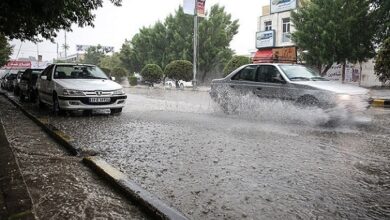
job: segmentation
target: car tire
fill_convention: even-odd
[[[111,110],[111,115],[116,114],[118,114],[122,112],[122,108],[117,108],[113,109],[109,109]]]
[[[38,96],[37,100],[38,98],[38,106],[41,110],[42,109],[46,106],[45,105],[42,101],[39,95]]]
[[[55,115],[61,115],[65,113],[65,111],[61,109],[59,105],[59,101],[57,96],[55,93],[53,96],[52,111],[52,113]]]
[[[182,84],[184,83],[180,84],[180,89],[184,89],[184,84]]]
[[[26,101],[25,100],[25,95],[22,93],[20,93],[19,100],[22,102]]]

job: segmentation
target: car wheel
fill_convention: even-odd
[[[43,109],[45,106],[45,105],[42,101],[39,95],[38,96],[38,104],[39,108]]]
[[[180,89],[184,89],[184,84],[182,84],[184,83],[180,84]]]
[[[35,96],[31,90],[28,94],[28,99],[30,102],[34,102],[35,100]]]
[[[22,93],[20,93],[19,100],[22,102],[26,101],[25,100],[25,95]]]
[[[53,100],[52,111],[54,115],[60,115],[64,113],[64,111],[60,108],[59,103],[59,101],[57,95],[54,94],[53,96]]]
[[[122,108],[117,108],[113,109],[109,109],[111,110],[111,116],[113,114],[117,114],[122,112]]]

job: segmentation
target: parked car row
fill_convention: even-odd
[[[124,92],[122,86],[113,81],[114,77],[109,78],[99,67],[93,65],[81,64],[53,64],[44,69],[27,69],[22,73],[18,79],[18,72],[8,73],[1,78],[1,88],[14,92],[16,87],[19,90],[14,94],[18,95],[21,101],[37,102],[40,107],[50,106],[54,114],[63,113],[67,111],[82,110],[90,112],[94,109],[111,109],[111,114],[120,113],[125,104],[127,97]]]

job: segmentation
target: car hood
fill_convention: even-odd
[[[309,86],[315,88],[332,92],[339,94],[359,95],[366,94],[370,91],[369,90],[364,88],[359,87],[354,85],[348,84],[343,83],[335,81],[293,81],[292,84],[303,85]]]
[[[122,86],[115,82],[110,80],[94,79],[56,79],[56,82],[64,88],[67,89],[80,90],[85,91],[104,90],[102,91],[113,90],[122,89]]]

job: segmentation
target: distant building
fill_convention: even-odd
[[[262,7],[262,16],[259,17],[258,21],[256,37],[256,47],[258,50],[253,58],[253,62],[296,62],[297,50],[295,45],[291,38],[291,33],[295,30],[293,25],[291,23],[291,11],[297,9],[298,5],[298,0],[271,0],[269,5]]]
[[[78,53],[70,55],[62,57],[61,56],[58,60],[62,61],[60,62],[73,63],[78,63],[82,61],[85,57],[85,54],[83,53]]]

